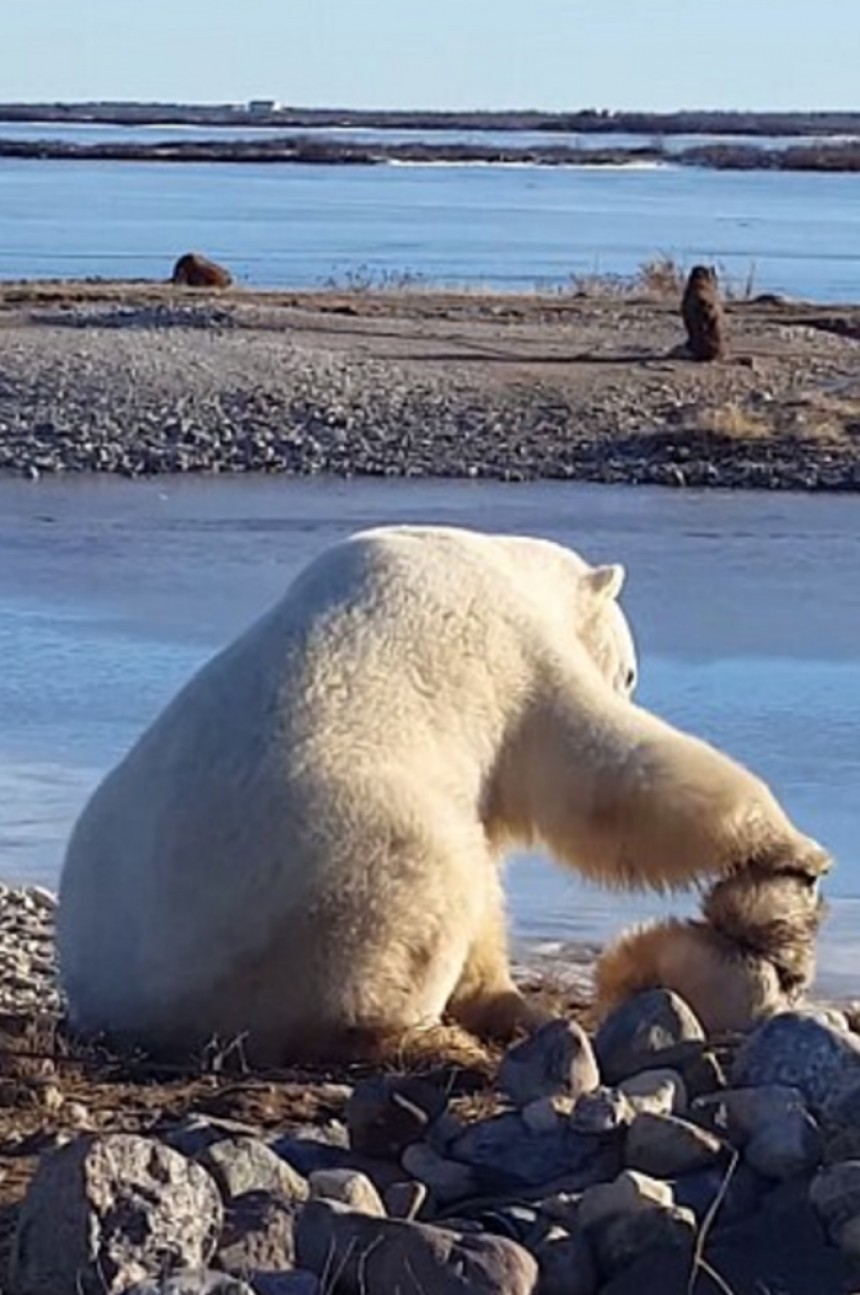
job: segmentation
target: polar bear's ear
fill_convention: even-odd
[[[623,586],[626,574],[625,569],[621,564],[611,564],[593,568],[587,572],[583,578],[592,596],[599,601],[607,601],[617,598]]]

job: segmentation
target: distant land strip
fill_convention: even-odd
[[[183,163],[234,163],[376,165],[391,163],[423,163],[570,166],[617,166],[641,164],[660,164],[746,171],[860,172],[860,141],[834,144],[817,142],[772,148],[730,143],[705,144],[669,153],[660,146],[583,148],[561,145],[516,146],[425,141],[389,143],[363,143],[304,136],[280,136],[248,140],[167,140],[144,143],[122,141],[87,144],[55,140],[4,140],[0,122],[0,158],[54,160]]]
[[[162,125],[279,127],[284,129],[335,128],[494,131],[537,131],[610,134],[625,133],[652,135],[701,134],[787,136],[810,135],[860,135],[860,111],[798,111],[764,112],[689,110],[667,113],[586,109],[564,112],[546,112],[535,110],[451,111],[405,110],[362,110],[335,108],[308,108],[280,105],[271,100],[262,99],[245,104],[202,105],[120,102],[42,103],[0,103],[0,122],[34,122],[110,124],[128,126]]]

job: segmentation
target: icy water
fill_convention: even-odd
[[[630,570],[624,601],[637,633],[642,661],[641,702],[726,748],[766,776],[798,822],[835,852],[840,864],[827,886],[833,911],[824,936],[821,984],[833,992],[860,992],[855,946],[860,918],[860,579],[860,510],[855,499],[717,492],[704,493],[545,484],[319,482],[275,479],[171,480],[140,484],[103,479],[0,484],[0,877],[55,885],[67,832],[90,789],[197,666],[279,595],[295,571],[318,549],[359,526],[404,520],[442,522],[547,535],[578,547],[593,560],[623,560]],[[522,856],[508,870],[514,932],[528,941],[600,940],[630,918],[666,909],[648,896],[609,896],[540,859]]]
[[[733,283],[804,298],[837,301],[860,301],[860,175],[716,171],[674,166],[562,167],[433,164],[373,166],[84,162],[0,159],[0,278],[62,277],[167,278],[178,254],[195,248],[227,264],[242,284],[273,287],[319,287],[329,279],[371,281],[408,272],[430,283],[506,290],[565,286],[573,274],[630,274],[656,255],[670,255],[685,263],[714,261]]]

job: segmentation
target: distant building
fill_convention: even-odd
[[[249,113],[253,115],[266,115],[278,110],[280,106],[277,100],[269,99],[253,99],[248,102],[247,108]]]

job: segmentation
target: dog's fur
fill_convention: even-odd
[[[692,358],[698,361],[713,361],[724,357],[727,349],[725,319],[720,299],[718,282],[716,272],[710,267],[698,265],[691,270],[682,299],[681,312],[687,332],[687,348]]]
[[[232,284],[232,276],[225,268],[196,253],[186,253],[178,259],[172,271],[171,282],[175,285],[194,287],[226,288]]]
[[[816,883],[827,867],[823,859],[819,865],[766,873],[755,867],[744,868],[717,882],[703,898],[703,920],[683,921],[675,919],[651,924],[626,933],[601,956],[596,973],[599,1008],[604,1012],[638,991],[657,986],[673,989],[688,1001],[709,1031],[747,1029],[758,1020],[795,1004],[812,982],[815,968],[815,941],[824,911]]]

